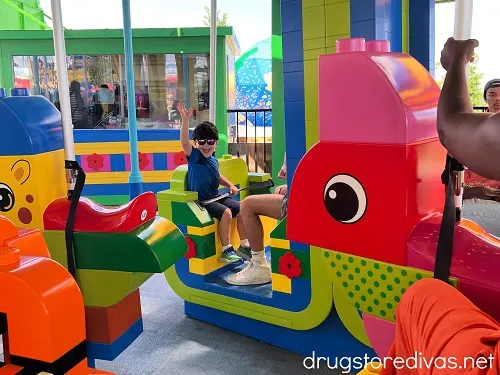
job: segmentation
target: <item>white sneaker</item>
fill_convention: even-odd
[[[265,284],[271,282],[271,269],[269,264],[262,264],[256,261],[250,261],[247,267],[235,274],[231,275],[226,278],[226,282],[233,285],[254,285]]]

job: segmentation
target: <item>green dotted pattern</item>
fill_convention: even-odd
[[[433,277],[433,273],[413,268],[404,267],[332,251],[324,251],[324,260],[336,288],[344,288],[348,298],[358,310],[391,321],[395,321],[395,310],[402,296],[406,292],[407,288],[420,279]],[[452,286],[457,287],[457,279],[450,279]]]

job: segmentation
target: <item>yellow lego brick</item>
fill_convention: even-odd
[[[270,238],[270,246],[275,248],[286,249],[290,249],[290,241],[288,240],[284,240],[280,239]]]
[[[345,1],[326,5],[326,36],[338,35],[343,34],[350,34],[350,1]]]
[[[273,273],[272,274],[272,287],[273,291],[276,291],[284,293],[291,294],[292,292],[291,279],[284,275]]]
[[[303,9],[302,15],[303,19],[303,38],[304,40],[323,37],[325,36],[325,7],[323,4],[320,6]]]
[[[304,50],[310,50],[322,48],[326,48],[326,37],[319,37],[321,38],[305,39],[304,38],[303,44]]]
[[[188,226],[187,229],[188,234],[196,235],[198,236],[202,236],[215,232],[216,228],[216,224],[215,223],[211,225],[206,227],[200,228],[198,227]]]
[[[336,41],[339,40],[350,38],[350,34],[339,34],[337,35],[327,36],[326,39],[326,45],[327,53],[331,54],[336,52]]]
[[[313,7],[324,6],[325,2],[325,0],[304,0],[306,1],[302,1],[302,5],[303,11],[306,9]]]
[[[334,4],[346,2],[349,4],[350,7],[350,2],[349,0],[345,1],[347,0],[325,0],[325,5],[332,4]]]
[[[214,255],[208,258],[204,259],[193,258],[189,259],[189,271],[194,274],[202,275],[203,276],[208,274],[216,270],[225,266],[227,264],[219,263],[219,254]]]
[[[317,49],[304,51],[304,61],[313,61],[316,63],[318,63],[318,58],[321,54],[322,55],[326,54],[326,48],[322,47],[324,48],[319,48]]]
[[[306,126],[305,130],[306,136],[306,150],[310,149],[313,145],[319,141],[319,120],[306,120]]]
[[[268,181],[271,177],[272,176],[268,173],[255,173],[251,172],[249,173],[248,174],[248,182],[263,182]]]

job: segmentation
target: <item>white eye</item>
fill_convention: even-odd
[[[361,219],[366,211],[367,207],[367,198],[366,193],[360,182],[353,177],[345,174],[340,174],[332,177],[325,186],[324,191],[324,201],[325,207],[329,214],[337,221],[346,224],[351,224],[355,223]]]
[[[13,207],[15,202],[14,193],[11,188],[7,185],[2,183],[0,183],[0,212],[6,212],[10,211]]]

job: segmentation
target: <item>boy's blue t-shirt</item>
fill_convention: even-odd
[[[206,158],[197,148],[193,147],[191,154],[187,159],[188,161],[188,190],[198,192],[198,200],[205,200],[213,198],[218,195],[219,179],[220,176],[218,160],[213,156]]]

